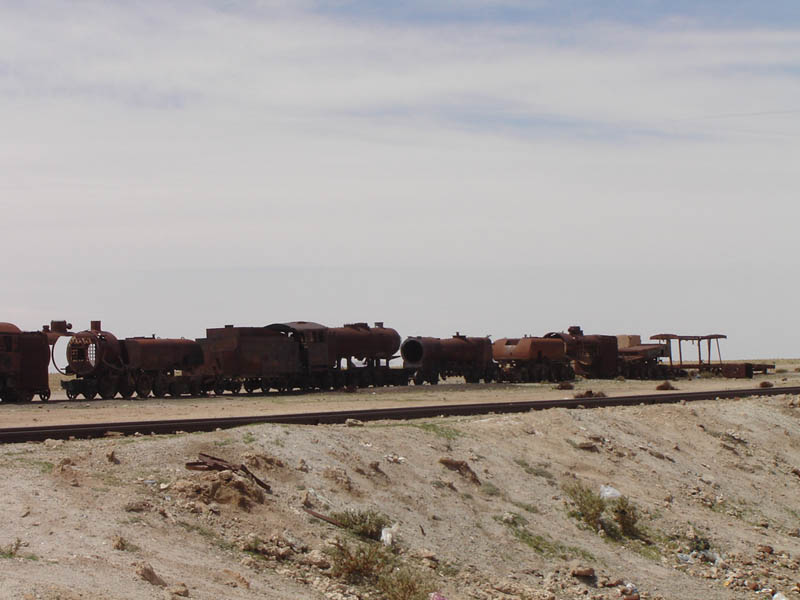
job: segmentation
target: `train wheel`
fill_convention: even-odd
[[[156,377],[153,383],[152,389],[154,397],[160,398],[165,396],[169,388],[169,384],[165,377]]]
[[[73,400],[77,399],[78,393],[73,389],[69,388],[66,390],[66,394],[69,400]]]
[[[51,395],[51,391],[52,390],[48,389],[39,393],[39,399],[44,402],[48,401],[50,399]]]
[[[91,400],[95,399],[97,395],[97,391],[95,389],[91,388],[82,392],[83,397],[87,400]]]
[[[126,399],[132,397],[135,390],[133,382],[126,377],[123,377],[121,381],[119,382],[118,391],[121,397]]]
[[[152,380],[149,376],[145,375],[141,375],[136,383],[136,393],[139,398],[147,398],[150,394],[152,390]]]
[[[102,378],[98,383],[98,391],[100,395],[103,399],[108,400],[114,398],[117,392],[116,385],[113,379],[109,378]]]
[[[241,380],[232,380],[229,388],[232,394],[239,394],[242,388],[242,384]]]
[[[34,392],[21,391],[16,394],[16,402],[21,404],[26,403],[32,402],[34,396]]]
[[[425,377],[423,373],[420,371],[416,371],[413,380],[415,385],[423,385],[425,381]]]
[[[254,392],[258,386],[254,384],[253,380],[247,379],[249,380],[245,380],[244,385],[245,393],[250,394],[254,393]]]
[[[224,381],[222,380],[216,380],[214,384],[213,390],[216,395],[221,395],[224,393],[225,389]]]

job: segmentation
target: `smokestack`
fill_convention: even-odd
[[[101,325],[101,321],[99,320],[92,320],[90,326],[90,330],[93,331],[100,331],[102,330]]]

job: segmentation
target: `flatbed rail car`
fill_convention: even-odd
[[[685,371],[692,370],[711,373],[729,378],[751,378],[757,373],[766,373],[771,369],[775,369],[775,364],[768,363],[738,362],[723,362],[720,349],[719,340],[728,338],[723,334],[689,335],[681,335],[669,333],[654,334],[651,338],[668,347],[670,367],[677,368]],[[697,362],[683,362],[682,342],[689,342],[697,345]],[[677,341],[678,351],[678,362],[676,366],[673,362],[671,348],[672,340]],[[715,346],[717,351],[717,361],[713,361],[712,350],[712,342]],[[703,345],[707,347],[706,360],[703,359]]]

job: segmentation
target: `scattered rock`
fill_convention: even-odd
[[[301,458],[300,458],[296,467],[297,470],[305,473],[309,472],[309,468],[305,460]]]
[[[439,458],[439,463],[451,470],[458,472],[460,475],[476,485],[481,485],[480,480],[475,473],[465,461],[456,460],[446,457]]]
[[[231,587],[240,587],[249,589],[250,585],[248,581],[240,574],[229,569],[223,569],[221,572],[214,574],[214,578],[221,583],[222,583]]]
[[[152,567],[149,563],[141,563],[136,567],[136,572],[138,576],[153,585],[166,588],[167,584],[159,575],[157,575]]]
[[[583,565],[576,565],[571,568],[570,574],[574,577],[579,578],[595,578],[595,570],[591,567]]]
[[[173,596],[182,597],[189,597],[189,591],[187,587],[184,583],[180,583],[176,585],[169,587],[167,591]]]
[[[362,427],[364,426],[364,422],[360,420],[351,418],[349,418],[345,421],[345,425],[349,427]]]
[[[120,462],[118,458],[117,458],[115,454],[115,450],[113,448],[106,453],[106,458],[109,463],[115,464],[119,464]]]
[[[152,508],[152,504],[146,500],[138,500],[127,503],[124,507],[125,512],[144,512],[149,510]]]
[[[127,547],[127,541],[122,537],[118,535],[114,535],[112,539],[112,548],[116,550],[125,550]]]

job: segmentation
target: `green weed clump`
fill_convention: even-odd
[[[401,564],[389,548],[373,543],[349,543],[338,540],[328,553],[331,558],[331,575],[348,583],[368,586],[380,592],[382,598],[389,600],[426,600],[433,589],[432,583],[426,575],[407,565]]]
[[[564,486],[563,490],[575,505],[575,509],[571,514],[575,517],[580,519],[597,532],[602,528],[602,523],[601,519],[606,507],[605,500],[598,494],[594,492],[579,482],[575,482]]]
[[[342,524],[349,531],[358,536],[374,540],[380,540],[383,528],[391,524],[389,517],[374,510],[348,510],[341,512],[333,513],[331,517]]]
[[[579,482],[563,486],[563,490],[575,506],[569,515],[581,520],[597,532],[602,531],[613,539],[619,539],[623,537],[634,539],[644,539],[643,533],[638,527],[639,511],[633,502],[625,496],[621,496],[611,501],[607,501],[598,494]]]

